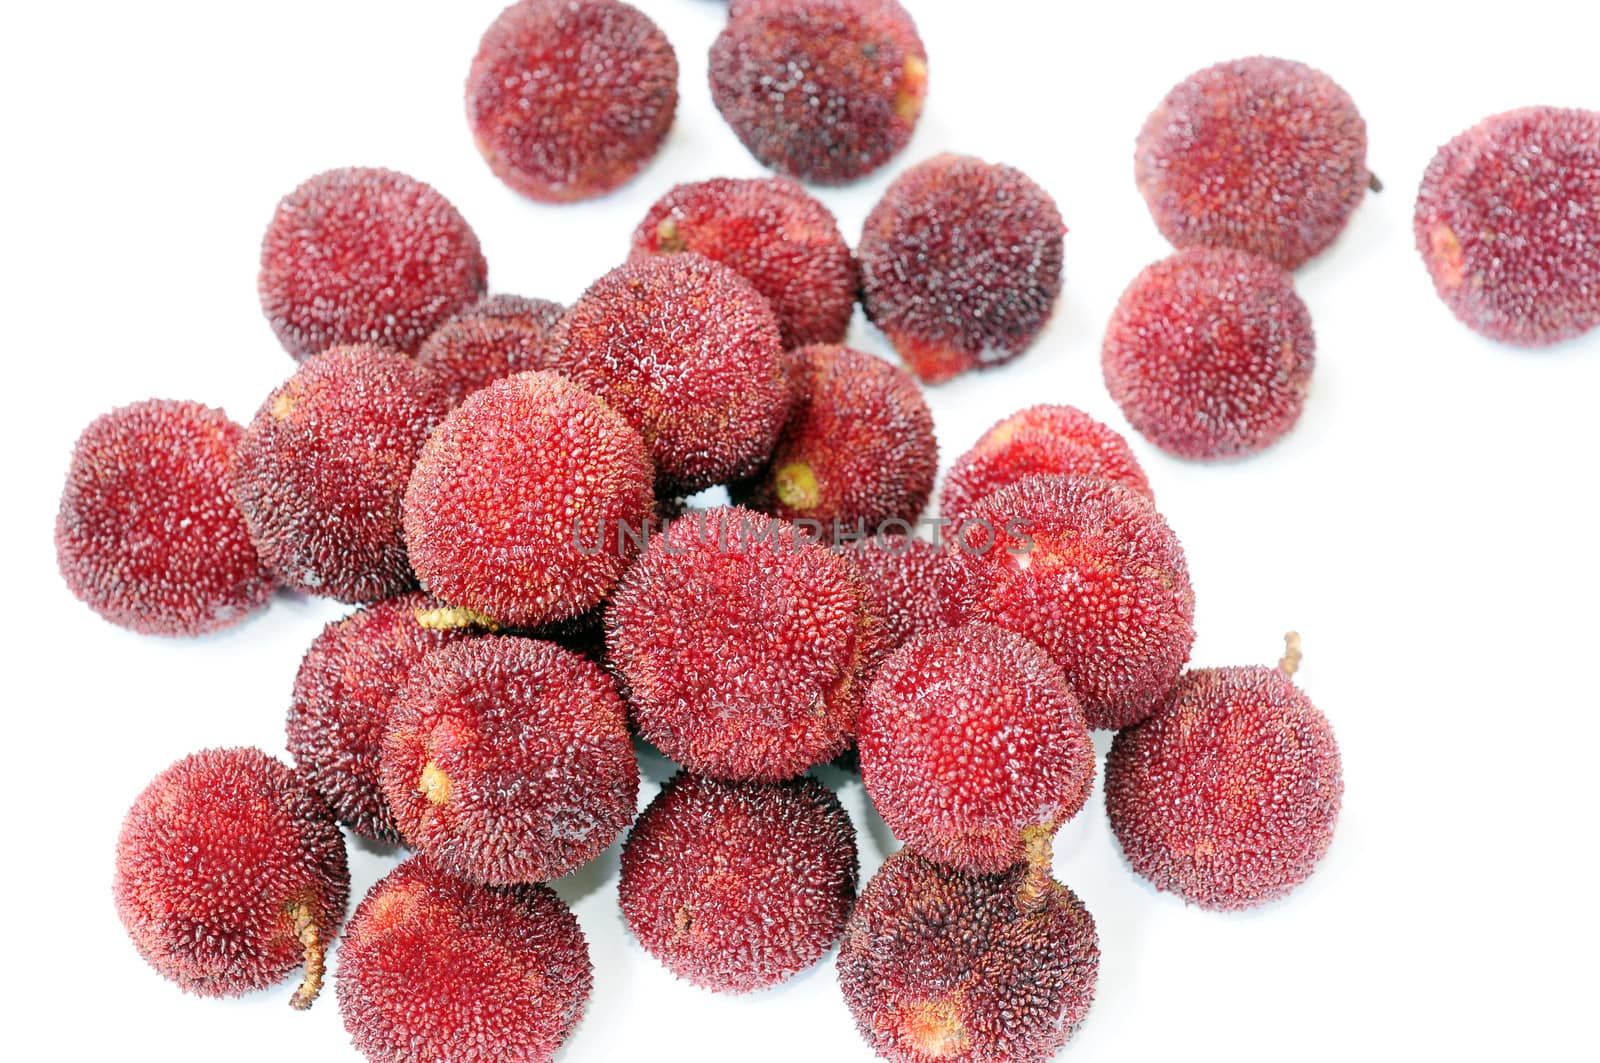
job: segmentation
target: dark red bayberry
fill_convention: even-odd
[[[1160,890],[1176,893],[1186,901],[1208,909],[1241,909],[1282,897],[1308,878],[1330,846],[1344,788],[1339,749],[1328,721],[1295,686],[1291,677],[1299,658],[1297,636],[1290,635],[1290,651],[1278,668],[1244,667],[1194,670],[1185,675],[1150,719],[1117,735],[1106,763],[1106,805],[1111,824],[1133,869]]]
[[[1264,257],[1287,269],[1294,269],[1334,241],[1374,180],[1366,167],[1366,126],[1349,95],[1326,75],[1301,63],[1277,58],[1255,57],[1217,64],[1196,73],[1177,84],[1147,120],[1136,142],[1136,179],[1161,233],[1176,247],[1234,248]]]
[[[295,1008],[308,1008],[320,991],[326,951],[344,918],[349,882],[344,841],[326,803],[283,763],[254,748],[208,750],[181,759],[155,778],[130,808],[118,839],[114,891],[118,913],[134,945],[153,968],[186,991],[203,996],[232,996],[272,986],[304,964],[305,979],[290,1001]]]
[[[824,184],[851,182],[879,168],[907,145],[919,117],[927,90],[928,66],[926,53],[910,14],[895,0],[751,0],[731,6],[728,23],[712,46],[708,64],[713,99],[723,117],[755,159],[781,173]]]
[[[1414,214],[1415,240],[1441,298],[1461,322],[1493,340],[1528,346],[1541,346],[1569,339],[1600,326],[1600,192],[1600,111],[1533,106],[1492,116],[1441,147],[1424,174]]]
[[[636,810],[639,776],[627,726],[626,710],[611,678],[594,662],[547,642],[517,637],[483,637],[434,649],[414,668],[387,716],[380,771],[383,790],[404,839],[456,874],[490,885],[548,881],[569,873],[596,857],[629,825]]]
[[[429,185],[403,174],[376,168],[347,168],[323,172],[307,180],[279,203],[262,243],[258,287],[263,310],[284,347],[298,360],[335,346],[369,342],[413,354],[430,333],[485,292],[488,268],[475,233],[451,203]]]
[[[420,1063],[437,1060],[509,1060],[548,1063],[579,1022],[592,986],[592,969],[583,930],[555,892],[539,884],[492,889],[460,879],[424,855],[409,859],[377,884],[357,908],[339,948],[337,995],[343,1022],[357,1049],[372,1063]]]
[[[858,252],[863,280],[863,304],[868,318],[882,330],[913,372],[926,383],[940,383],[967,371],[994,366],[1016,357],[1032,343],[1051,317],[1062,286],[1064,224],[1051,196],[1019,170],[973,158],[944,154],[921,163],[896,178],[867,218]]]
[[[403,354],[370,346],[337,347],[307,359],[289,380],[270,394],[241,439],[232,467],[234,493],[261,558],[284,586],[349,602],[371,601],[416,587],[401,529],[400,503],[421,445],[448,410],[449,396],[441,383]]]
[[[244,430],[221,411],[195,403],[149,399],[102,415],[86,428],[75,444],[56,520],[55,543],[59,570],[72,593],[105,619],[139,633],[174,636],[203,634],[236,624],[268,603],[275,584],[257,554],[230,487],[229,467]]]
[[[766,988],[812,966],[839,938],[856,895],[857,875],[855,832],[846,813],[832,793],[812,778],[774,784],[718,782],[691,774],[679,774],[666,784],[635,825],[623,850],[618,891],[623,916],[642,946],[678,976],[711,990],[738,993]]]
[[[479,149],[496,175],[514,190],[533,199],[561,203],[597,197],[627,182],[654,157],[671,126],[677,103],[678,62],[668,39],[646,15],[620,0],[522,0],[506,8],[484,34],[466,81],[467,116]]]

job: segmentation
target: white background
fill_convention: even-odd
[[[912,2],[931,58],[931,98],[910,150],[858,187],[820,192],[853,243],[865,214],[895,172],[941,149],[1017,164],[1054,194],[1068,223],[1066,288],[1054,324],[1019,362],[930,391],[946,465],[995,419],[1036,400],[1073,403],[1125,430],[1100,381],[1098,339],[1118,294],[1141,266],[1167,252],[1132,182],[1132,138],[1172,83],[1209,62],[1260,52],[1301,58],[1350,90],[1370,124],[1370,164],[1389,188],[1364,202],[1342,239],[1296,278],[1315,319],[1319,359],[1303,423],[1281,446],[1240,464],[1184,465],[1134,438],[1162,509],[1185,542],[1198,594],[1196,664],[1270,663],[1287,627],[1305,634],[1304,688],[1332,719],[1343,747],[1348,792],[1333,849],[1314,878],[1287,901],[1246,915],[1204,914],[1145,886],[1124,867],[1097,797],[1060,835],[1055,872],[1083,897],[1098,921],[1103,957],[1097,1002],[1064,1059],[1225,1060],[1392,1058],[1411,1048],[1439,1058],[1569,1058],[1594,1048],[1594,751],[1600,747],[1593,661],[1600,587],[1594,548],[1600,333],[1542,353],[1496,347],[1460,327],[1436,299],[1411,244],[1415,184],[1436,146],[1488,113],[1533,103],[1600,107],[1593,16],[1576,3],[1452,4],[1444,17],[1398,3],[973,4]],[[343,164],[388,165],[432,182],[460,207],[483,239],[494,289],[568,300],[624,256],[630,230],[674,181],[761,173],[710,106],[704,56],[724,14],[716,0],[643,0],[679,50],[682,103],[667,148],[639,180],[604,201],[568,207],[535,206],[500,186],[475,154],[462,114],[461,81],[498,0],[273,0],[267,3],[11,3],[0,20],[4,129],[4,352],[10,376],[5,446],[5,816],[6,1024],[16,1059],[351,1060],[331,988],[308,1015],[287,1008],[293,982],[236,1003],[189,998],[146,969],[124,937],[109,896],[114,840],[125,808],[154,772],[200,746],[255,743],[280,754],[290,685],[304,646],[343,606],[280,596],[268,614],[228,634],[193,642],[139,638],[100,621],[67,594],[56,573],[50,531],[72,440],[93,415],[144,396],[199,398],[244,419],[293,368],[259,313],[254,288],[258,242],[276,199],[314,171]],[[557,885],[587,931],[597,975],[592,1000],[564,1060],[867,1060],[827,963],[779,990],[748,998],[715,997],[672,979],[627,937],[615,909],[615,846],[595,867]],[[845,783],[869,875],[892,843],[855,782]],[[356,898],[395,862],[358,844],[351,848]],[[882,339],[858,318],[851,342],[887,354]],[[646,801],[665,769],[647,763]]]

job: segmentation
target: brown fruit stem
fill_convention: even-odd
[[[430,610],[419,610],[414,613],[417,623],[424,628],[434,630],[453,630],[470,627],[477,627],[492,633],[500,630],[498,623],[485,614],[463,607],[446,606]]]
[[[305,949],[305,977],[291,998],[290,1006],[300,1011],[308,1009],[319,995],[325,970],[325,954],[318,930],[309,906],[304,903],[296,903],[288,910],[295,923],[295,934]]]
[[[1380,193],[1384,190],[1384,185],[1377,175],[1369,172],[1369,179],[1368,186],[1371,192],[1376,193]]]
[[[1302,659],[1301,638],[1297,632],[1292,631],[1285,634],[1285,653],[1278,663],[1278,669],[1289,677],[1293,677],[1298,670]]]
[[[1016,899],[1019,909],[1025,912],[1033,912],[1041,907],[1054,884],[1052,871],[1054,827],[1048,826],[1029,826],[1022,831],[1022,844],[1027,867],[1017,891]]]

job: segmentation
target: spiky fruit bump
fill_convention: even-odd
[[[857,298],[858,273],[854,257],[829,209],[791,179],[715,179],[676,186],[654,204],[633,235],[632,252],[635,256],[694,251],[735,270],[769,301],[776,315],[785,350],[811,344],[838,343],[844,339]]]
[[[1027,872],[1020,867],[1000,875],[973,875],[944,867],[906,850],[891,856],[867,885],[849,921],[838,961],[839,985],[861,1034],[877,1054],[893,1063],[1043,1063],[1055,1056],[1087,1014],[1094,995],[1100,955],[1093,917],[1070,889],[1052,881],[1033,907],[1019,907],[1017,896]]]
[[[290,1001],[296,1008],[308,1008],[320,990],[325,952],[343,920],[350,885],[343,838],[326,803],[284,764],[255,748],[211,749],[182,758],[157,776],[134,802],[123,823],[117,845],[114,893],[119,918],[142,957],[158,972],[188,992],[211,997],[233,996],[272,986],[304,964],[304,981]]]
[[[993,494],[973,507],[967,524],[950,543],[940,573],[940,605],[948,623],[975,621],[994,624],[1030,639],[1062,666],[1092,729],[1117,729],[1144,719],[1176,681],[1194,641],[1194,597],[1182,548],[1173,532],[1147,499],[1118,483],[1081,478],[1030,478]]]
[[[1153,498],[1148,480],[1124,437],[1077,408],[1063,405],[1036,405],[1019,411],[999,421],[952,465],[940,493],[940,516],[958,525],[968,509],[987,495],[1030,476],[1094,476],[1119,482],[1148,498]]]
[[[1233,248],[1263,256],[1292,270],[1328,246],[1342,230],[1373,180],[1366,167],[1366,126],[1349,94],[1323,73],[1298,62],[1278,58],[1254,57],[1221,63],[1197,72],[1176,85],[1146,121],[1136,145],[1136,181],[1162,234],[1177,248],[1204,247]]]
[[[1600,163],[1600,111],[1571,108],[1528,107],[1489,117],[1440,148],[1423,176],[1414,213],[1415,240],[1440,297],[1461,322],[1493,340],[1527,346],[1544,346],[1577,336],[1600,326]]]
[[[484,33],[466,81],[466,110],[477,146],[495,174],[516,192],[537,200],[565,203],[599,196],[628,182],[654,157],[672,124],[677,102],[678,62],[669,40],[645,14],[620,0],[522,0],[506,8]]]
[[[713,44],[709,59],[710,86],[716,107],[743,144],[762,165],[806,181],[833,185],[857,180],[881,166],[905,147],[914,131],[927,91],[928,59],[913,19],[897,0],[785,0],[781,2],[748,2],[732,6],[727,24]]]
[[[624,531],[644,529],[653,512],[652,469],[643,440],[621,415],[591,393],[553,374],[526,371],[477,390],[449,414],[423,446],[402,501],[402,520],[410,561],[423,586],[437,597],[507,625],[531,628],[580,615],[599,603],[612,588],[631,557],[632,540]]]
[[[622,852],[618,893],[624,919],[643,947],[677,976],[710,990],[739,994],[772,986],[814,965],[839,939],[857,892],[858,860],[854,827],[834,794],[811,777],[777,784],[719,782],[682,772],[669,781],[637,821]]]
[[[1093,785],[1095,755],[1082,710],[1059,668],[1044,651],[1018,635],[987,624],[970,624],[919,636],[897,650],[879,669],[859,716],[857,738],[862,777],[874,805],[895,836],[925,857],[974,873],[998,873],[1030,858],[1033,838],[1047,839],[1082,808]]]
[[[768,461],[754,478],[729,486],[734,502],[786,519],[816,521],[829,531],[837,526],[874,531],[888,522],[915,523],[929,500],[937,470],[937,446],[932,415],[915,380],[898,367],[870,354],[841,345],[803,347],[787,355],[788,373],[794,393],[794,406]]]
[[[1135,429],[1153,443],[1176,456],[1196,460],[1238,457],[1265,449],[1292,429],[1301,415],[1314,366],[1315,343],[1309,311],[1294,290],[1292,276],[1269,261],[1242,251],[1192,248],[1149,265],[1124,292],[1109,323],[1102,348],[1102,367],[1108,390]]]
[[[452,406],[460,403],[469,393],[514,373],[541,368],[539,357],[545,338],[565,309],[559,304],[547,300],[498,295],[484,298],[433,332],[417,351],[416,364],[432,372],[449,393]]]
[[[1117,734],[1106,762],[1106,805],[1111,824],[1133,869],[1160,890],[1171,892],[1203,908],[1222,910],[1250,907],[1284,896],[1306,879],[1330,846],[1343,792],[1340,754],[1330,724],[1283,671],[1259,666],[1193,670],[1185,675],[1150,719]]]
[[[1065,225],[1051,196],[1019,170],[969,157],[943,154],[901,173],[869,214],[858,249],[866,314],[885,334],[909,367],[926,383],[940,383],[969,370],[991,367],[1016,357],[1030,345],[1049,320],[1062,287]]]
[[[106,620],[140,633],[173,636],[197,635],[234,625],[269,602],[274,583],[253,545],[230,488],[229,467],[243,430],[219,410],[189,401],[147,400],[110,411],[91,422],[75,443],[56,518],[55,545],[59,571],[71,592]]]
[[[309,784],[330,802],[339,821],[362,835],[393,845],[403,841],[381,787],[380,762],[384,730],[389,712],[412,668],[430,651],[452,641],[479,634],[482,629],[447,618],[445,605],[425,594],[413,593],[384,599],[326,626],[310,645],[296,675],[287,722],[287,748]]]
[[[841,752],[851,739],[863,691],[863,669],[880,653],[881,621],[870,615],[864,581],[850,562],[805,537],[790,524],[737,506],[691,513],[672,522],[655,537],[619,585],[606,614],[608,658],[624,679],[633,716],[644,738],[689,770],[721,779],[773,782],[791,778]]]
[[[322,172],[305,181],[278,204],[262,243],[258,289],[263,310],[283,346],[298,360],[337,345],[372,343],[413,354],[430,332],[485,293],[488,269],[476,235],[454,206],[432,187],[404,174],[378,168],[346,168]]]
[[[450,406],[444,386],[405,355],[371,345],[336,347],[305,360],[295,374],[268,396],[241,439],[232,466],[234,494],[261,559],[284,586],[349,602],[363,602],[401,593],[416,586],[401,531],[400,506],[418,451]]]
[[[553,880],[591,861],[629,825],[636,809],[639,776],[627,726],[626,710],[610,676],[590,660],[545,641],[493,636],[453,643],[432,651],[414,668],[389,713],[382,744],[380,779],[400,831],[411,846],[431,854],[444,869],[493,886]]]
[[[583,1013],[594,981],[587,944],[575,916],[549,887],[533,884],[494,889],[459,879],[424,855],[407,860],[378,883],[359,905],[340,944],[336,991],[342,1018],[357,1050],[373,1063],[426,1063],[437,1060],[506,1060],[547,1063],[571,1034]]]
[[[790,408],[790,391],[782,363],[783,350],[776,319],[768,302],[738,273],[695,253],[637,258],[598,279],[557,324],[546,346],[547,368],[564,373],[614,406],[646,439],[663,494],[686,494],[753,473],[771,452]]]
[[[884,628],[883,651],[886,656],[915,636],[938,629],[943,624],[938,603],[938,565],[941,552],[933,543],[907,535],[883,534],[843,543],[841,552],[857,566],[867,584],[869,611],[882,619]]]

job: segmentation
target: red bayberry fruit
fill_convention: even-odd
[[[992,426],[952,467],[940,492],[940,515],[957,526],[972,505],[1000,489],[1031,476],[1092,476],[1116,481],[1149,498],[1154,498],[1147,478],[1124,437],[1078,409],[1062,405],[1039,405],[1020,410]]]
[[[1314,363],[1315,344],[1309,312],[1294,290],[1291,275],[1265,259],[1234,250],[1196,249],[1181,252],[1146,267],[1123,294],[1108,326],[1101,355],[1107,388],[1136,430],[1159,447],[1179,457],[1202,460],[1241,456],[1266,448],[1287,433],[1300,418]]]
[[[374,168],[347,168],[323,172],[307,180],[280,202],[263,239],[258,287],[263,310],[284,347],[298,360],[337,345],[372,343],[413,354],[434,329],[484,294],[488,267],[474,232],[452,204],[430,186],[404,174]]]
[[[855,306],[859,281],[854,257],[828,208],[788,179],[718,179],[676,186],[656,202],[634,234],[632,248],[634,256],[693,251],[736,270],[768,300],[776,315],[785,349],[820,343],[838,343],[844,339]]]
[[[1245,908],[1284,896],[1307,878],[1330,846],[1343,792],[1340,753],[1328,721],[1290,679],[1299,659],[1298,636],[1290,635],[1290,650],[1279,668],[1245,667],[1194,670],[1186,674],[1151,718],[1117,734],[1106,763],[1106,805],[1111,824],[1133,869],[1156,887],[1204,908],[1219,910]]]
[[[450,394],[452,405],[458,405],[469,393],[516,372],[540,368],[539,355],[546,336],[564,310],[559,304],[544,300],[497,294],[482,300],[432,333],[416,353],[416,364],[433,372]]]
[[[874,805],[897,838],[926,857],[974,873],[997,873],[1024,861],[1039,864],[1047,877],[1050,842],[1058,827],[1082,809],[1092,787],[1096,759],[1083,713],[1061,670],[1043,650],[1018,635],[984,624],[970,624],[921,636],[901,647],[880,667],[859,717],[857,738],[862,777]]]
[[[309,783],[330,802],[339,820],[361,834],[392,845],[403,840],[381,788],[380,763],[382,739],[389,712],[412,668],[432,649],[478,632],[453,610],[424,594],[409,594],[382,600],[326,626],[309,648],[297,673],[287,723],[287,748]]]
[[[426,856],[417,856],[400,865],[374,887],[357,909],[338,949],[337,996],[344,1024],[358,1050],[372,1063],[420,1063],[424,1061],[493,1059],[548,1063],[578,1023],[593,985],[587,943],[576,919],[554,891],[540,884],[493,889],[454,877]]]
[[[768,462],[754,478],[729,486],[733,501],[786,519],[819,521],[823,526],[875,530],[887,522],[916,522],[929,500],[937,470],[937,446],[932,415],[915,381],[904,371],[878,357],[848,347],[823,345],[797,349],[786,357],[795,403]]]
[[[1051,317],[1062,283],[1064,224],[1051,196],[1020,171],[974,158],[945,154],[917,165],[896,179],[867,218],[858,252],[863,278],[863,305],[869,319],[883,331],[910,368],[926,383],[940,383],[968,370],[992,367],[1014,358],[1030,345]]]
[[[403,500],[402,517],[410,560],[424,587],[440,598],[506,625],[530,627],[578,616],[599,603],[618,579],[630,556],[627,529],[643,531],[653,511],[650,462],[640,435],[614,410],[588,392],[553,374],[529,372],[513,375],[476,392],[454,409],[423,446]]]
[[[548,881],[571,872],[596,857],[629,825],[636,809],[639,775],[627,726],[626,710],[610,677],[593,662],[550,643],[525,638],[487,637],[447,645],[428,654],[413,670],[387,718],[381,760],[381,783],[400,830],[412,847],[428,852],[450,871],[490,885]]]
[[[449,396],[441,383],[402,354],[369,345],[332,348],[305,361],[292,377],[269,395],[241,439],[232,467],[234,493],[261,558],[281,583],[295,590],[363,603],[415,587],[402,535],[400,506],[418,450],[449,407]]]
[[[881,621],[869,615],[864,582],[849,561],[802,536],[792,525],[737,506],[689,514],[667,525],[624,576],[606,612],[609,662],[623,675],[635,720],[644,737],[689,770],[727,780],[781,781],[840,753],[849,742],[864,689],[862,670],[880,653]]]
[[[669,781],[637,821],[623,849],[618,889],[621,909],[629,927],[647,951],[680,977],[714,991],[744,993],[772,986],[815,964],[839,939],[856,895],[858,862],[854,828],[834,794],[811,778],[775,784],[718,782],[682,772]]]
[[[1424,173],[1414,215],[1415,241],[1441,298],[1458,319],[1481,334],[1497,341],[1537,347],[1572,338],[1600,325],[1600,161],[1600,111],[1533,106],[1490,117],[1442,146]]]
[[[1235,248],[1262,256],[1292,270],[1328,246],[1342,230],[1373,179],[1366,167],[1366,126],[1349,95],[1323,73],[1291,60],[1255,57],[1218,64],[1195,73],[1174,87],[1145,123],[1136,143],[1136,179],[1160,231],[1176,247]]]
[[[58,567],[70,591],[103,618],[139,633],[175,636],[200,634],[231,626],[268,603],[274,582],[260,560],[230,489],[228,468],[243,431],[220,410],[182,401],[147,400],[103,414],[86,428],[75,444],[54,529]]]
[[[629,181],[654,157],[671,126],[677,102],[678,61],[668,39],[646,15],[620,0],[523,0],[506,8],[484,33],[465,85],[467,116],[479,149],[496,175],[516,192],[537,200],[562,203],[597,197]]]
[[[158,775],[132,804],[118,838],[114,891],[119,917],[138,951],[153,968],[188,992],[213,997],[238,995],[274,985],[303,963],[305,979],[290,1001],[295,1008],[308,1008],[320,991],[325,951],[343,919],[349,884],[344,841],[327,806],[285,765],[257,749],[208,750],[183,758]]]
[[[941,550],[932,543],[906,535],[885,534],[844,543],[842,553],[856,565],[867,583],[869,611],[884,621],[883,651],[885,656],[916,636],[942,627],[937,591],[937,571]]]
[[[978,621],[995,624],[1033,640],[1063,668],[1092,728],[1113,729],[1133,724],[1150,713],[1177,678],[1192,645],[1194,597],[1182,548],[1173,532],[1147,499],[1114,482],[1089,478],[1031,478],[997,492],[975,505],[947,550],[940,572],[940,601],[948,622]]]
[[[838,963],[839,984],[861,1034],[878,1055],[894,1063],[953,1060],[965,1063],[1043,1063],[1055,1056],[1088,1012],[1094,993],[1100,956],[1093,918],[1070,889],[1052,881],[1027,905],[1018,903],[1029,873],[1022,867],[1000,875],[973,875],[942,867],[907,850],[891,856],[865,888],[848,924]]]
[[[790,398],[777,322],[767,301],[735,271],[691,252],[669,256],[638,258],[604,276],[588,289],[555,327],[546,349],[547,367],[562,372],[610,403],[641,432],[649,446],[663,494],[686,494],[754,472],[771,452],[789,410]]]
[[[828,185],[853,181],[877,169],[907,145],[921,112],[927,89],[927,55],[910,14],[894,0],[787,0],[779,2],[749,2],[733,6],[727,25],[712,46],[709,59],[710,87],[715,105],[736,135],[759,162],[785,174]]]

